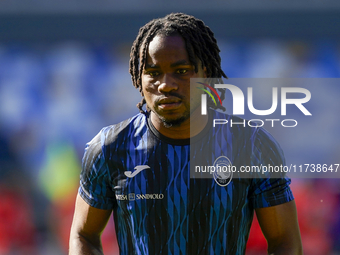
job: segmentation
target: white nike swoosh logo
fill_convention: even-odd
[[[150,169],[151,168],[147,165],[138,165],[140,166],[136,166],[134,169],[136,170],[132,173],[131,171],[125,171],[124,173],[127,177],[131,178],[135,176],[142,171],[146,169]]]

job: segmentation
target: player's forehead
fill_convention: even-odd
[[[147,46],[145,56],[146,58],[144,62],[151,64],[154,62],[167,62],[176,61],[186,62],[186,64],[190,64],[190,62],[186,46],[186,43],[183,37],[177,34],[173,35],[168,35],[158,34],[151,39]]]
[[[182,53],[187,53],[187,52],[184,39],[179,35],[173,35],[169,36],[161,35],[156,35],[150,42],[147,49],[147,53],[149,53],[149,55],[153,55],[163,50],[168,51],[176,51]]]

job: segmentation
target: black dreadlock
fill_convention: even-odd
[[[208,77],[218,78],[219,83],[222,83],[222,77],[228,78],[227,77],[221,68],[221,59],[219,55],[220,51],[213,33],[210,28],[205,25],[203,21],[189,15],[182,13],[172,13],[162,18],[154,19],[139,29],[139,32],[132,46],[130,56],[130,67],[129,71],[132,77],[133,85],[140,91],[141,95],[144,96],[142,90],[141,74],[145,65],[147,51],[149,44],[155,36],[160,34],[168,36],[178,34],[184,39],[190,62],[195,66],[195,72],[198,72],[198,67],[197,58],[202,62],[202,68],[206,66],[206,73]],[[216,106],[209,97],[208,106],[217,109],[226,110],[221,104]],[[144,112],[142,108],[146,101],[143,97],[142,101],[136,105],[142,113]],[[221,100],[223,101],[225,97],[225,89],[218,89],[221,93]]]

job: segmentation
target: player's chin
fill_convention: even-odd
[[[178,119],[174,119],[168,120],[170,119],[164,120],[163,121],[164,126],[168,128],[175,127],[180,127],[183,123],[185,120],[186,119],[179,118]]]
[[[161,119],[164,124],[165,127],[177,127],[181,126],[181,124],[187,120],[189,116],[181,114],[181,115],[163,116]]]

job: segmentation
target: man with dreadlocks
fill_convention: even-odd
[[[131,50],[130,71],[134,86],[138,88],[143,98],[138,105],[140,113],[124,122],[104,128],[87,146],[83,160],[83,167],[70,238],[70,254],[102,254],[100,236],[112,212],[114,219],[120,254],[244,254],[254,211],[255,211],[268,245],[268,252],[272,254],[302,254],[301,241],[297,220],[296,209],[292,194],[289,187],[290,180],[286,178],[234,178],[222,184],[212,178],[190,178],[190,160],[193,154],[196,159],[209,158],[207,163],[211,165],[213,160],[223,155],[234,165],[247,164],[285,164],[281,150],[273,138],[263,129],[247,127],[243,129],[224,127],[212,130],[211,115],[215,118],[235,118],[210,109],[208,115],[200,115],[200,99],[203,92],[199,88],[190,92],[190,78],[214,78],[221,79],[226,76],[221,69],[219,51],[213,32],[199,19],[182,13],[174,13],[162,18],[153,20],[141,28]],[[219,148],[213,151],[213,155],[206,157],[206,147]],[[224,99],[224,90],[220,97]],[[142,108],[146,103],[146,111]]]

